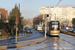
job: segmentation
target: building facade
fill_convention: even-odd
[[[4,9],[0,8],[0,14],[2,22],[4,22],[4,19],[5,21],[8,17],[8,12]]]
[[[62,7],[64,6],[60,7],[46,7],[42,6],[39,10],[39,14],[41,15],[42,14],[49,14],[49,16],[48,20],[57,20],[64,23],[72,22],[72,18],[75,18],[75,7]]]

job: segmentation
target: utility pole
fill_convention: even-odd
[[[56,19],[56,12],[55,14],[55,21]]]

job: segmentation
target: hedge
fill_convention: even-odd
[[[71,35],[75,36],[75,34],[73,33],[61,30],[60,32]]]

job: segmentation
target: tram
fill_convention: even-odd
[[[37,25],[37,31],[42,31],[43,29],[42,25]]]
[[[46,28],[47,34],[53,36],[59,36],[60,32],[60,25],[59,21],[49,21],[48,23],[47,21]],[[44,30],[43,32],[45,32],[45,26],[43,26]]]

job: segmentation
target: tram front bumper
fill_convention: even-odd
[[[58,36],[60,33],[60,31],[58,30],[54,31],[56,30],[51,30],[50,33],[50,35],[54,35]]]
[[[50,35],[59,36],[59,33],[50,33]]]

